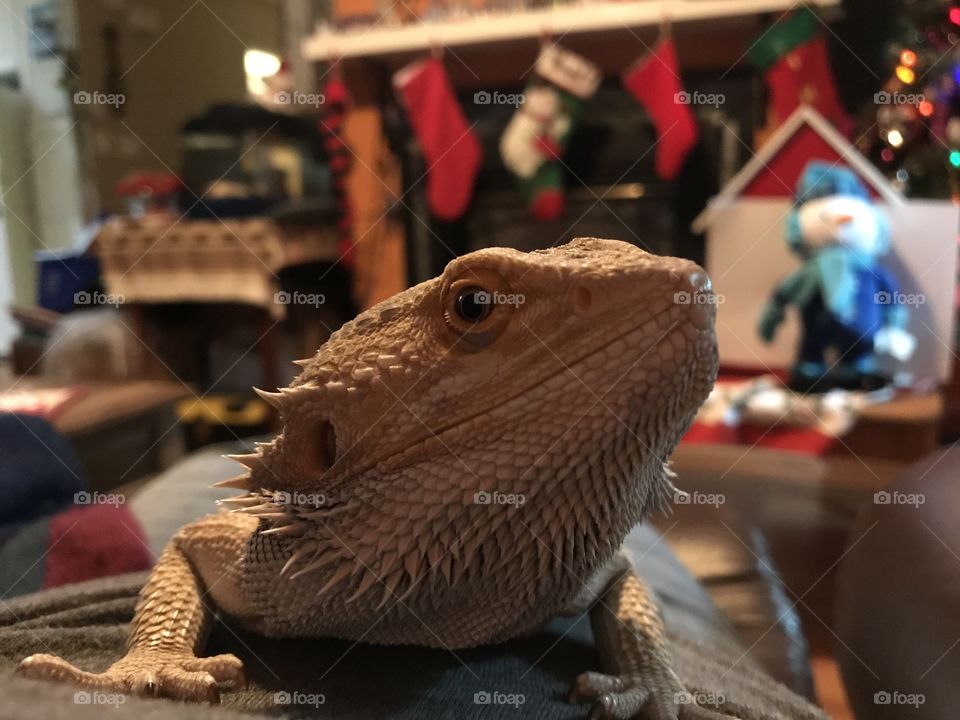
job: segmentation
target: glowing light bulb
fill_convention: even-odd
[[[904,49],[900,55],[900,63],[909,68],[913,68],[916,64],[917,60],[917,56],[915,52],[909,49]]]
[[[887,135],[887,141],[892,147],[897,148],[902,147],[904,140],[902,133],[898,130],[894,129],[889,131]]]
[[[275,54],[259,50],[251,49],[244,52],[244,67],[245,71],[248,76],[263,78],[275,75],[281,68],[281,59]]]
[[[949,160],[951,165],[956,168],[960,168],[960,151],[956,150],[950,151]]]
[[[886,162],[892,162],[894,158],[894,154],[892,150],[888,147],[882,150],[880,154],[882,159]]]
[[[960,7],[952,7],[949,11],[948,17],[951,22],[956,25],[960,25]]]
[[[925,100],[920,102],[918,106],[918,111],[921,116],[926,117],[931,117],[934,112],[934,106],[932,102]]]
[[[902,82],[909,85],[915,81],[916,75],[912,69],[904,65],[899,65],[896,69],[896,77]]]

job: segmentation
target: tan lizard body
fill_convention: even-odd
[[[309,636],[458,648],[493,642],[536,631],[550,616],[590,606],[595,633],[615,675],[583,674],[574,686],[574,700],[593,702],[597,718],[726,718],[676,699],[684,690],[670,666],[668,649],[651,595],[617,551],[627,532],[674,493],[665,463],[714,382],[717,359],[710,285],[703,271],[690,261],[653,256],[623,242],[582,239],[551,250],[527,254],[505,249],[485,249],[450,262],[442,276],[400,293],[345,325],[310,359],[288,389],[261,394],[281,410],[283,432],[252,455],[237,458],[249,471],[227,484],[247,491],[230,502],[235,511],[206,517],[182,529],[167,548],[140,596],[127,655],[102,674],[86,673],[51,655],[33,655],[21,663],[27,676],[185,699],[216,700],[221,682],[242,682],[242,665],[233,655],[199,659],[211,605],[267,636]]]

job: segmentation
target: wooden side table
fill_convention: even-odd
[[[284,268],[302,263],[335,262],[338,258],[338,236],[333,227],[302,227],[283,225],[266,218],[210,220],[191,220],[169,215],[149,215],[143,218],[119,217],[106,222],[96,236],[92,249],[100,260],[106,289],[133,311],[135,330],[146,345],[151,346],[145,332],[144,306],[165,303],[231,303],[254,306],[263,310],[256,349],[261,365],[261,386],[277,387],[279,375],[277,342],[273,327],[286,316],[289,293],[279,293],[278,272]]]
[[[682,488],[684,476],[715,479],[717,487],[739,485],[753,487],[756,492],[775,491],[796,493],[798,497],[816,497],[818,502],[850,517],[862,503],[889,484],[905,467],[928,454],[938,446],[944,403],[938,391],[901,396],[864,409],[851,430],[839,438],[830,452],[819,456],[766,447],[726,443],[708,444],[681,444],[671,458],[672,468],[680,475]]]
[[[844,443],[838,450],[838,454],[845,452],[873,458],[910,462],[928,454],[937,448],[945,406],[943,397],[939,391],[898,396],[889,401],[864,408],[857,422],[847,435],[842,438]]]

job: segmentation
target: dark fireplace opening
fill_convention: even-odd
[[[558,220],[546,222],[532,216],[514,178],[501,160],[499,149],[500,137],[517,108],[513,105],[475,102],[476,93],[499,93],[499,97],[522,93],[523,87],[474,89],[460,93],[461,105],[483,148],[483,159],[470,208],[460,220],[450,223],[431,217],[426,200],[426,166],[411,133],[397,133],[407,139],[400,147],[406,189],[401,210],[406,216],[410,282],[415,283],[439,274],[451,258],[483,247],[506,246],[528,251],[552,246],[583,235],[627,240],[653,253],[677,255],[703,262],[702,238],[691,235],[688,225],[719,186],[748,160],[754,120],[751,116],[753,85],[750,73],[736,71],[721,78],[716,72],[683,77],[690,96],[721,98],[722,103],[692,106],[699,124],[699,139],[674,181],[660,180],[655,170],[657,133],[648,115],[623,87],[617,77],[607,78],[584,108],[562,159],[566,211]]]

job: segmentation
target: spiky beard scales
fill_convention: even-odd
[[[630,529],[654,508],[663,508],[674,492],[670,472],[662,461],[680,436],[664,438],[654,447],[644,447],[636,437],[651,437],[650,428],[615,433],[590,456],[564,460],[523,479],[524,493],[514,491],[518,483],[506,481],[504,468],[486,467],[485,479],[469,475],[458,458],[435,459],[378,481],[375,490],[356,485],[352,496],[256,491],[236,499],[237,511],[259,516],[262,530],[251,538],[247,554],[257,560],[248,564],[242,589],[254,608],[266,602],[277,608],[276,618],[259,626],[260,632],[273,636],[328,636],[386,644],[413,644],[454,648],[483,644],[535,631],[549,618],[567,609],[591,575],[609,561]],[[314,596],[322,614],[304,613],[304,598]],[[465,482],[451,484],[449,477],[459,477]]]

